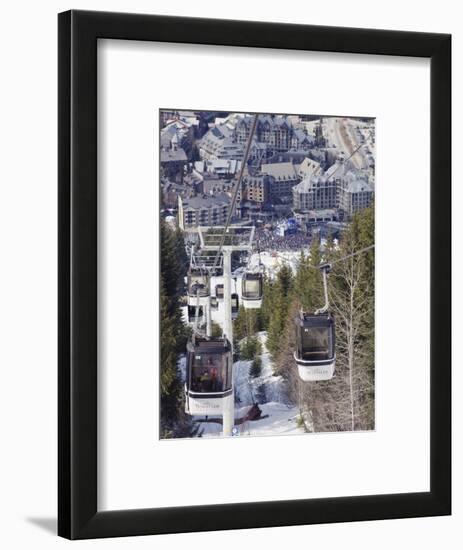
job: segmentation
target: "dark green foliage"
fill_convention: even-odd
[[[293,353],[296,343],[295,335],[294,320],[300,308],[296,299],[293,298],[288,308],[286,322],[280,335],[278,347],[272,356],[273,362],[273,371],[275,375],[282,375],[287,381],[294,372],[294,360]],[[292,397],[288,395],[289,400],[292,400]],[[290,386],[288,386],[288,391],[290,390]]]
[[[316,268],[322,263],[322,259],[319,240],[316,237],[312,242],[310,253],[307,257],[302,251],[295,279],[293,296],[297,305],[305,311],[312,312],[323,306],[324,301],[322,276],[320,270]]]
[[[332,256],[335,251],[335,245],[333,236],[331,232],[329,232],[327,236],[324,252],[323,257],[324,261],[329,262]]]
[[[161,345],[160,378],[161,402],[161,437],[167,437],[169,433],[173,433],[178,416],[179,411],[181,394],[181,384],[180,375],[177,364],[178,359],[177,342],[177,336],[179,331],[178,322],[175,316],[171,316],[169,312],[169,301],[166,295],[163,282],[161,280],[161,334],[160,341]]]
[[[273,295],[274,283],[266,276],[264,276],[263,283],[263,294],[262,305],[260,311],[260,318],[261,322],[262,330],[268,330],[273,309]]]
[[[260,356],[256,355],[254,358],[249,371],[249,375],[252,377],[256,378],[260,376],[261,375],[262,367],[262,361]]]
[[[262,353],[262,346],[260,342],[257,337],[253,336],[243,339],[240,343],[239,349],[240,351],[240,359],[245,360],[250,360],[254,358]]]
[[[272,294],[272,308],[270,314],[270,319],[268,325],[268,330],[267,347],[271,354],[274,361],[277,356],[280,349],[281,340],[284,329],[288,321],[288,313],[292,300],[291,295],[293,284],[293,276],[290,267],[284,265],[277,273],[276,281],[273,283]]]
[[[176,257],[178,265],[178,276],[180,280],[178,282],[178,291],[183,290],[184,286],[184,277],[188,269],[189,263],[189,259],[187,254],[184,240],[183,233],[178,226],[175,231],[174,237],[175,241],[175,247]]]
[[[186,274],[186,269],[185,258],[186,254],[182,234],[180,230],[174,232],[161,217],[161,276],[167,297],[171,299],[169,306],[172,312],[176,309],[177,304],[175,299],[178,298],[183,287],[183,279]]]
[[[240,305],[237,316],[233,323],[233,330],[234,344],[236,345],[240,340],[246,336],[246,311],[242,305]]]
[[[183,289],[183,279],[185,275],[187,263],[185,259],[183,237],[180,230],[174,231],[161,219],[161,265],[160,288],[160,362],[161,438],[191,436],[198,435],[198,427],[194,426],[190,418],[184,412],[183,384],[178,366],[180,354],[184,353],[189,330],[182,322],[180,304],[180,299]]]
[[[255,335],[261,329],[262,325],[260,310],[258,309],[246,309],[241,305],[240,305],[237,317],[234,322],[233,327],[234,336],[235,342],[239,342],[241,339]]]
[[[161,280],[160,298],[161,304],[161,321],[162,325],[161,340],[161,394],[167,396],[175,395],[177,378],[177,336],[178,330],[176,318],[169,315],[169,301],[166,295],[164,285]]]

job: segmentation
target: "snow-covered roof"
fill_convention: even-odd
[[[345,176],[345,184],[344,188],[347,192],[351,193],[368,192],[374,191],[368,180],[367,176],[361,175],[355,172],[351,171]]]
[[[234,159],[214,159],[205,161],[203,160],[194,162],[194,166],[195,170],[201,173],[204,172],[221,172],[225,171],[231,174],[233,174],[238,171],[241,165],[241,161]]]
[[[355,170],[351,162],[338,157],[335,163],[326,170],[325,174],[328,179],[335,177],[335,179],[341,179],[350,171]]]
[[[234,142],[232,138],[233,134],[233,130],[223,123],[210,129],[203,137],[200,142],[200,147],[218,156],[229,156],[230,152],[227,153],[226,150],[231,151],[233,150],[235,155],[242,156],[243,146]]]
[[[277,181],[292,180],[298,179],[294,165],[290,162],[282,162],[280,163],[262,164],[261,168],[261,172],[271,176]]]
[[[331,186],[335,184],[323,175],[315,175],[313,176],[308,176],[303,179],[300,183],[293,188],[293,191],[300,193],[307,193],[323,186]]]
[[[160,154],[161,159],[161,163],[166,162],[187,162],[187,157],[184,149],[180,147],[176,149],[161,149]]]
[[[279,115],[259,114],[258,123],[259,126],[266,126],[270,128],[276,128],[283,127],[292,128],[292,123],[291,119],[283,115]],[[239,125],[245,124],[248,127],[255,115],[249,115],[245,115],[240,117],[237,123]]]
[[[214,206],[222,206],[229,205],[230,201],[229,196],[225,193],[221,193],[213,195],[200,195],[187,198],[183,200],[183,205],[185,209],[189,207],[194,209],[203,208],[208,208]]]
[[[298,167],[297,170],[299,176],[304,177],[315,175],[320,175],[323,171],[320,163],[308,157],[306,157]]]
[[[303,141],[310,143],[308,144],[313,144],[315,141],[314,137],[309,135],[301,129],[296,127],[293,131],[293,135],[300,143],[305,142]]]

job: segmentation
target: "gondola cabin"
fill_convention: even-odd
[[[262,304],[263,286],[263,277],[261,273],[245,273],[242,278],[241,285],[241,294],[243,305],[245,309],[255,309],[260,308]]]
[[[217,299],[219,300],[223,300],[224,298],[224,285],[222,284],[217,284],[215,288],[215,294]]]
[[[185,410],[187,414],[193,415],[222,416],[226,407],[230,407],[233,401],[232,354],[230,343],[226,338],[204,338],[196,337],[187,343],[187,367],[185,388],[186,394]]]
[[[237,293],[232,293],[231,296],[231,313],[232,319],[236,319],[239,309],[239,298]]]
[[[301,313],[295,318],[296,340],[296,349],[294,353],[294,357],[298,370],[299,377],[304,381],[317,381],[328,380],[333,377],[335,368],[335,332],[334,319],[330,313],[311,314]]]
[[[210,293],[210,277],[208,273],[202,270],[193,267],[188,273],[187,282],[188,304],[194,306],[200,305],[201,306],[206,306]]]

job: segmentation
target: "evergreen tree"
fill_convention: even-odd
[[[185,414],[185,407],[182,376],[178,366],[179,359],[185,352],[186,343],[189,331],[182,319],[180,305],[180,298],[183,288],[183,279],[186,273],[186,263],[181,251],[185,250],[182,232],[173,230],[161,219],[161,261],[160,294],[160,398],[161,409],[160,418],[161,437],[191,437],[198,434],[198,427],[194,425],[190,417]]]
[[[236,343],[243,339],[253,336],[261,329],[261,319],[260,310],[256,309],[245,309],[243,305],[239,305],[238,313],[233,325],[234,338]]]
[[[173,230],[172,230],[161,217],[160,227],[161,239],[161,278],[165,288],[165,292],[169,300],[167,305],[170,312],[174,313],[177,303],[175,299],[179,297],[180,289],[181,279],[184,272],[179,255],[179,238]]]
[[[268,330],[267,347],[271,354],[275,361],[279,351],[283,330],[287,323],[288,311],[292,301],[291,294],[293,283],[293,275],[290,267],[285,265],[278,271],[272,292],[272,299],[273,305]]]
[[[295,278],[293,297],[300,308],[308,312],[312,312],[323,306],[323,285],[321,272],[318,268],[322,261],[320,243],[318,239],[313,239],[311,246],[310,253],[307,257],[302,251]]]
[[[174,234],[175,242],[175,248],[178,266],[178,291],[183,291],[184,287],[184,277],[187,272],[189,265],[189,259],[186,250],[186,248],[182,230],[178,227],[177,227]]]
[[[253,359],[258,356],[262,353],[262,346],[260,342],[256,336],[249,336],[242,340],[239,347],[240,353],[240,359],[249,360]]]
[[[169,314],[169,301],[165,291],[163,282],[161,281],[160,297],[161,313],[161,335],[160,340],[161,346],[160,379],[161,401],[161,430],[164,437],[173,432],[178,413],[178,403],[181,391],[181,385],[177,363],[178,359],[177,346],[177,336],[178,328],[176,319]]]
[[[326,242],[323,255],[324,259],[324,261],[329,262],[331,258],[335,251],[335,244],[332,232],[330,231],[327,236]]]
[[[244,306],[240,304],[236,318],[233,322],[233,330],[234,346],[236,346],[240,340],[246,336],[246,318],[245,320],[246,312]]]
[[[286,382],[287,400],[298,407],[301,426],[307,431],[369,430],[374,428],[374,250],[345,259],[345,257],[374,243],[374,207],[356,213],[336,248],[329,238],[322,258],[318,240],[313,241],[309,258],[301,255],[293,286],[292,301],[286,312],[284,327],[280,323],[274,334],[269,333],[270,344],[275,374],[282,375]],[[322,306],[324,301],[321,271],[313,269],[323,261],[333,262],[333,268],[328,280],[330,308],[335,317],[337,341],[336,348],[336,374],[332,380],[315,382],[301,382],[294,363],[295,333],[293,319],[300,307],[312,311]],[[270,327],[276,323],[273,316]],[[275,309],[278,300],[273,299]],[[279,337],[275,334],[281,329]]]
[[[256,355],[254,358],[249,371],[249,375],[252,377],[256,378],[260,376],[261,375],[262,367],[262,361],[260,356]]]
[[[260,318],[261,330],[268,330],[274,307],[273,300],[273,295],[274,283],[268,276],[264,275],[263,282],[263,295],[262,304],[260,310]]]

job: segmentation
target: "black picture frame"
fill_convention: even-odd
[[[58,107],[59,249],[59,343],[58,347],[59,367],[59,462],[58,535],[73,539],[246,528],[446,515],[451,513],[451,220],[451,35],[242,21],[198,19],[164,16],[80,11],[69,11],[58,15],[58,36],[59,102]],[[135,40],[385,55],[430,58],[431,74],[431,213],[431,303],[430,492],[346,497],[133,510],[97,511],[97,129],[97,39]]]

